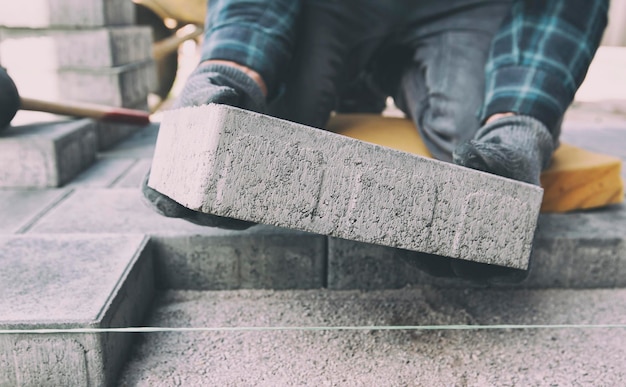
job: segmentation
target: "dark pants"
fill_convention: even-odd
[[[388,95],[393,97],[397,105],[414,121],[430,151],[437,159],[451,161],[451,154],[458,143],[471,138],[479,128],[478,113],[484,98],[484,68],[491,40],[510,6],[510,0],[490,1],[463,0],[389,1],[311,1],[304,1],[298,24],[294,56],[286,79],[283,93],[277,102],[275,114],[290,120],[322,128],[334,110],[368,111],[383,107],[384,98]]]
[[[392,96],[397,104],[415,123],[432,154],[440,160],[451,161],[451,154],[457,144],[472,137],[479,127],[478,114],[484,99],[484,68],[491,40],[510,7],[510,0],[303,0],[299,2],[260,0],[211,0],[202,59],[221,59],[234,60],[257,70],[265,77],[272,100],[270,114],[316,127],[324,127],[333,110],[374,111],[383,109],[385,96]]]

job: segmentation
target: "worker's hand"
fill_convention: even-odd
[[[174,105],[175,108],[198,106],[210,103],[224,104],[262,113],[265,109],[264,83],[262,87],[258,84],[254,74],[242,67],[222,62],[208,61],[201,64],[189,77],[179,97]],[[251,227],[255,223],[195,211],[185,207],[168,197],[148,186],[149,177],[150,173],[148,171],[141,186],[144,202],[155,211],[163,216],[183,219],[199,225],[236,230],[242,230]]]
[[[20,98],[15,84],[7,73],[4,68],[0,67],[0,131],[8,126],[20,107]]]
[[[543,123],[533,117],[507,114],[490,121],[480,128],[474,139],[459,146],[453,153],[453,160],[456,164],[531,184],[540,185],[540,176],[542,169],[546,168],[556,147],[556,139]]]
[[[253,76],[257,72],[251,72],[246,67],[227,64],[221,61],[206,61],[194,70],[187,80],[184,87],[175,103],[174,108],[193,106],[198,106],[210,103],[218,103],[242,108],[248,110],[259,112],[264,112],[266,107],[264,90],[257,82],[260,76],[255,80]]]

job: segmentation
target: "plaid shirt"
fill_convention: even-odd
[[[210,0],[210,11],[206,18],[205,40],[202,47],[201,59],[220,59],[231,60],[255,70],[261,75],[269,89],[269,98],[274,93],[281,77],[285,72],[291,58],[295,36],[295,24],[300,8],[300,0],[255,0]]]
[[[480,120],[483,120],[497,112],[513,112],[534,117],[541,121],[550,129],[554,129],[559,123],[585,76],[589,65],[600,42],[607,20],[609,0],[514,0],[512,10],[493,40],[490,56],[486,68],[486,97]]]
[[[514,0],[511,11],[494,39],[486,70],[486,93],[484,106],[481,112],[481,120],[499,112],[513,112],[537,118],[550,128],[556,127],[573,98],[585,75],[597,48],[606,25],[609,0]],[[295,36],[295,25],[300,8],[300,0],[211,0],[210,7],[212,11],[207,13],[205,39],[203,46],[202,59],[223,59],[232,60],[256,70],[263,78],[270,89],[270,98],[290,62]],[[258,6],[250,7],[256,2]]]

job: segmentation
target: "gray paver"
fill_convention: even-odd
[[[626,329],[513,329],[454,331],[369,331],[303,331],[230,332],[224,331],[151,334],[138,348],[118,383],[122,385],[145,386],[193,385],[334,386],[524,386],[625,385],[626,375],[623,360],[626,355]],[[149,322],[151,326],[221,327],[395,326],[461,324],[602,324],[623,323],[626,312],[626,290],[497,290],[437,289],[422,287],[390,291],[304,291],[168,292],[156,300],[157,307]]]
[[[129,326],[139,324],[153,296],[153,273],[150,252],[146,247],[146,238],[141,235],[113,236],[39,235],[27,236],[0,237],[0,311],[0,329],[13,329],[112,327]],[[132,337],[127,334],[34,335],[0,334],[0,385],[112,385],[126,357]]]
[[[66,187],[73,188],[104,188],[112,186],[135,162],[135,160],[129,159],[122,159],[100,158],[94,164],[71,181]]]
[[[103,157],[124,158],[133,158],[150,159],[153,157],[154,149],[159,127],[159,123],[151,123],[151,124],[140,130],[126,140],[102,154]]]
[[[131,107],[145,102],[148,94],[156,89],[157,83],[156,67],[153,60],[105,69],[93,70],[84,70],[74,69],[70,70],[60,69],[58,73],[59,84],[62,86],[59,91],[59,95],[63,98],[115,106]]]
[[[149,185],[189,208],[219,215],[366,242],[516,268],[526,268],[542,195],[541,188],[450,164],[401,152],[289,122],[223,105],[209,105],[166,112],[157,141]]]
[[[120,177],[112,186],[112,188],[135,188],[140,187],[146,174],[149,170],[151,165],[152,159],[140,159]]]
[[[65,189],[33,190],[20,190],[2,189],[0,193],[0,234],[14,233],[18,232],[40,216],[44,212],[64,197],[69,191]]]
[[[114,106],[133,107],[146,102],[148,93],[156,89],[157,79],[155,64],[152,60],[114,67],[93,69],[84,68],[76,69],[50,69],[38,71],[34,71],[30,68],[12,68],[8,70],[22,96],[50,100],[70,100]]]
[[[74,30],[60,29],[37,30],[27,29],[0,29],[0,58],[2,65],[10,71],[14,69],[27,69],[34,71],[48,69],[71,68],[102,68],[119,66],[149,60],[152,56],[152,45],[153,41],[151,28],[143,26],[129,26]],[[33,61],[33,53],[47,60]]]
[[[124,140],[130,137],[135,133],[143,129],[143,126],[130,124],[105,122],[100,121],[95,123],[98,137],[98,150],[103,151],[107,150]],[[147,109],[138,109],[141,110],[147,111]]]
[[[0,137],[0,187],[17,187],[34,188],[57,187],[67,182],[94,162],[96,153],[96,134],[93,122],[87,119],[41,124],[26,125],[15,127],[3,131]]]
[[[139,233],[151,235],[154,246],[158,285],[163,287],[206,289],[261,288],[315,288],[325,286],[326,238],[322,236],[268,227],[257,226],[242,232],[230,231],[198,226],[179,219],[169,219],[157,214],[142,204],[138,187],[133,189],[81,189],[74,192],[31,227],[28,233]]]
[[[167,236],[163,235],[154,237],[157,280],[159,286],[166,289],[207,289],[211,290],[253,288],[290,289],[303,289],[320,288],[325,286],[326,237],[285,230],[258,227],[245,232],[232,232],[221,236],[219,232],[212,234],[180,236]]]
[[[135,15],[134,3],[124,0],[25,0],[18,2],[3,2],[0,6],[0,26],[35,28],[44,28],[57,26],[72,27],[94,27],[110,25],[130,25],[134,23]]]
[[[626,287],[626,206],[622,204],[598,210],[564,214],[542,214],[539,219],[538,231],[533,248],[531,269],[528,280],[517,286],[531,288],[603,288]],[[406,252],[401,250],[351,241],[331,239],[329,243],[329,274],[328,287],[334,289],[373,289],[398,288],[411,284],[426,284],[457,287],[471,285],[465,281],[435,278],[420,272],[400,258]]]

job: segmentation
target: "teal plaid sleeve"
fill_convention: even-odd
[[[295,22],[300,9],[300,1],[296,0],[210,0],[206,18],[204,39],[201,56],[201,60],[214,59],[230,60],[246,66],[258,72],[262,77],[270,90],[275,90],[279,77],[286,69],[291,58],[295,36]]]
[[[609,0],[514,0],[511,12],[494,38],[486,68],[486,92],[484,105],[481,114],[481,121],[498,112],[513,112],[533,117],[541,121],[549,128],[553,128],[559,123],[585,76],[590,63],[599,45],[607,20]]]

